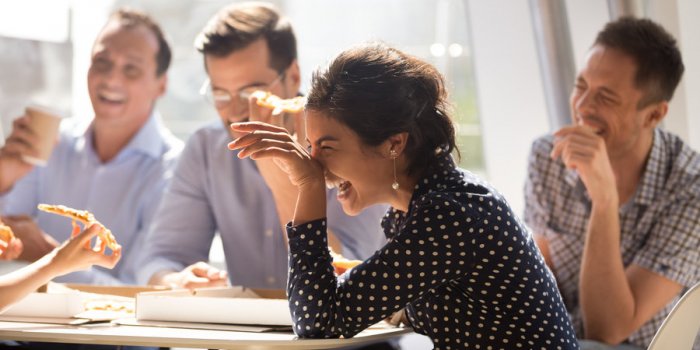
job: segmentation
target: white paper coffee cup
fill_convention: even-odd
[[[60,123],[62,119],[61,113],[46,107],[34,104],[26,107],[26,114],[29,118],[29,124],[31,129],[38,137],[38,143],[36,146],[39,152],[37,156],[22,155],[22,159],[27,163],[38,166],[46,166],[49,158],[57,141]]]

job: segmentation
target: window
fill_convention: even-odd
[[[202,56],[193,48],[193,40],[209,18],[230,1],[187,1],[123,0],[112,3],[102,2],[100,6],[84,4],[80,2],[62,3],[65,21],[54,21],[53,30],[41,34],[32,32],[28,26],[15,27],[0,34],[14,37],[0,38],[3,49],[0,92],[12,92],[11,98],[0,101],[0,111],[7,127],[22,105],[41,93],[50,101],[82,118],[92,114],[86,95],[83,72],[87,71],[89,52],[95,34],[79,36],[68,33],[69,24],[83,23],[88,16],[99,19],[106,18],[109,12],[120,6],[128,6],[146,11],[158,20],[169,38],[173,47],[173,60],[169,73],[168,92],[157,105],[168,127],[183,141],[199,126],[218,119],[215,110],[201,99],[198,90],[205,78]],[[471,170],[482,171],[484,166],[475,87],[465,6],[462,0],[425,1],[421,0],[280,0],[275,2],[291,19],[298,37],[299,59],[304,80],[302,90],[308,89],[311,74],[316,67],[327,63],[329,59],[342,50],[352,45],[373,40],[380,40],[431,62],[445,75],[458,126],[458,144],[462,153],[462,166]],[[20,18],[30,17],[28,12],[14,12]],[[46,36],[54,31],[61,38]],[[26,40],[34,34],[36,40]],[[89,26],[99,29],[102,24]],[[18,10],[11,8],[6,14]]]
[[[397,0],[356,0],[336,1],[314,0],[289,0],[283,3],[285,11],[291,19],[297,34],[301,68],[307,85],[310,80],[311,73],[317,66],[326,64],[329,59],[344,49],[356,44],[373,40],[380,40],[425,60],[436,66],[445,77],[454,111],[455,122],[458,126],[458,143],[461,153],[461,166],[473,171],[484,172],[484,162],[476,96],[476,86],[474,77],[465,5],[462,0],[415,1]]]
[[[69,7],[67,1],[28,0],[20,2],[0,2],[0,115],[2,119],[0,126],[0,136],[5,135],[1,131],[10,130],[12,119],[22,114],[25,106],[31,102],[48,104],[62,110],[71,110],[72,69],[72,45],[69,39]],[[43,11],[36,11],[37,6],[41,6]]]

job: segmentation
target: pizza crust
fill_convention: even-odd
[[[38,209],[46,212],[63,216],[73,219],[73,227],[76,228],[75,222],[77,221],[81,222],[84,226],[85,229],[91,225],[96,224],[100,226],[100,232],[97,241],[93,250],[104,253],[105,247],[109,247],[114,252],[121,251],[121,246],[117,243],[115,238],[109,229],[96,220],[93,214],[86,210],[79,210],[61,205],[38,204]],[[73,234],[77,234],[75,229]]]
[[[278,115],[284,112],[289,113],[298,113],[303,110],[306,102],[306,98],[302,96],[298,96],[290,99],[283,99],[269,92],[258,90],[252,94],[256,99],[258,105],[273,109],[272,115]]]

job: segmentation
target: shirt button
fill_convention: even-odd
[[[274,284],[276,280],[277,279],[273,276],[269,276],[267,279],[268,284]]]
[[[272,237],[273,233],[274,232],[270,229],[266,229],[268,230],[264,230],[266,231],[264,232],[266,237]]]

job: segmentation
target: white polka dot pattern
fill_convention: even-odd
[[[440,165],[440,170],[427,175],[416,187],[407,214],[391,208],[381,223],[390,241],[369,259],[339,278],[334,275],[326,243],[326,221],[319,220],[288,228],[290,248],[288,294],[295,332],[301,337],[319,338],[350,337],[404,307],[415,331],[430,337],[436,348],[513,349],[577,349],[578,345],[555,283],[528,232],[500,195],[478,178],[455,167],[451,158],[444,157]]]

